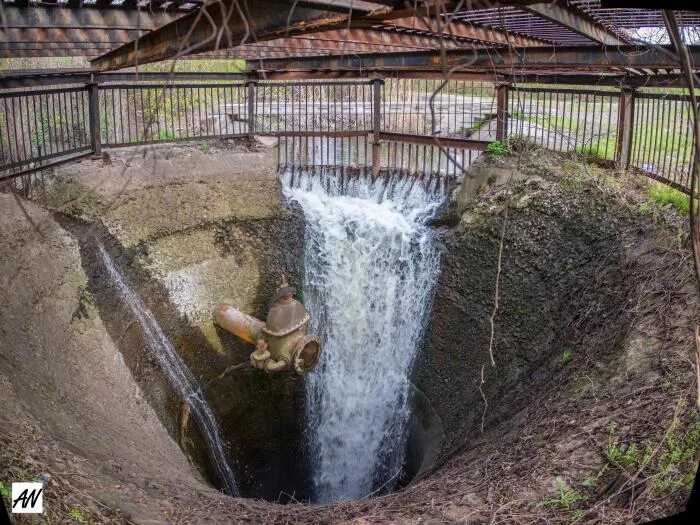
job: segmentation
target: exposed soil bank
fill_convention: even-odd
[[[681,509],[698,456],[700,424],[693,408],[692,328],[697,321],[698,304],[682,222],[672,211],[639,206],[645,193],[614,174],[539,151],[525,153],[519,170],[513,170],[517,159],[490,160],[487,167],[505,183],[486,186],[475,200],[454,202],[452,213],[437,223],[445,249],[433,313],[413,380],[443,424],[445,435],[426,435],[425,441],[438,442],[445,465],[397,493],[364,501],[327,506],[274,504],[224,497],[208,484],[179,448],[178,409],[155,365],[147,359],[140,333],[113,297],[90,249],[93,232],[103,238],[198,378],[205,381],[229,364],[244,360],[250,350],[212,327],[208,318],[211,305],[227,297],[247,312],[262,317],[278,277],[298,280],[301,243],[300,218],[281,203],[272,153],[174,147],[150,150],[143,156],[121,151],[105,169],[91,163],[63,167],[41,206],[0,193],[0,288],[4,294],[0,305],[0,480],[6,483],[41,476],[48,480],[45,504],[50,522],[69,519],[72,510],[93,521],[256,523],[488,523],[493,518],[507,522],[639,521]],[[214,384],[209,395],[232,437],[232,452],[255,472],[241,474],[279,491],[291,469],[300,463],[297,436],[299,383],[245,371]],[[499,249],[505,222],[499,304],[494,317],[493,367],[488,352]],[[198,439],[189,425],[186,442]]]

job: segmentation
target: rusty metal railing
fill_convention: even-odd
[[[418,175],[435,173],[459,177],[492,141],[522,137],[555,151],[573,151],[611,161],[688,192],[690,170],[693,160],[690,103],[685,95],[630,89],[575,89],[557,86],[525,86],[472,81],[417,78],[395,78],[337,81],[263,81],[223,75],[197,82],[146,77],[142,82],[122,74],[113,81],[58,88],[18,88],[0,95],[0,180],[16,176],[89,154],[99,154],[102,146],[115,147],[185,140],[201,140],[265,135],[279,137],[279,166],[299,168],[357,166],[380,171],[389,167]]]
[[[0,178],[5,174],[24,172],[38,167],[53,164],[60,160],[72,160],[93,152],[93,146],[90,140],[90,128],[88,100],[90,90],[86,87],[67,87],[63,88],[8,92],[0,94]]]
[[[244,137],[248,135],[248,118],[247,89],[243,83],[223,83],[219,84],[175,84],[161,85],[108,84],[99,86],[99,126],[101,145],[114,147],[186,140]]]
[[[636,94],[633,101],[633,128],[630,149],[630,165],[642,170],[647,175],[683,191],[689,192],[691,171],[694,156],[691,101],[688,96],[677,94],[640,92]]]

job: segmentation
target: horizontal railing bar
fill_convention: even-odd
[[[23,97],[41,95],[45,95],[65,93],[70,93],[87,91],[89,88],[86,86],[79,86],[81,87],[62,88],[58,88],[27,91],[21,91],[0,93],[0,99],[6,98]]]
[[[618,97],[619,99],[620,92],[585,89],[563,88],[561,89],[553,88],[527,87],[520,87],[515,85],[511,88],[513,92],[546,93],[574,94]]]
[[[0,181],[8,180],[37,171],[78,159],[92,154],[92,150],[90,146],[86,146],[41,157],[42,158],[34,158],[24,161],[19,161],[8,165],[0,166],[0,172],[22,165],[65,156],[71,155],[71,157],[40,166],[36,166],[13,174],[5,175],[0,175]],[[75,156],[76,152],[80,155]]]
[[[319,81],[315,82],[307,81],[291,81],[259,80],[253,81],[259,85],[268,86],[290,87],[301,86],[324,86],[328,85],[337,86],[348,86],[371,85],[372,81],[363,80],[361,81]]]
[[[132,89],[170,89],[179,88],[183,89],[196,88],[218,88],[222,89],[234,87],[237,88],[244,88],[246,87],[244,83],[239,83],[237,84],[143,84],[107,84],[98,86],[100,90]]]
[[[666,100],[671,101],[690,102],[691,99],[689,95],[674,94],[652,93],[645,93],[635,92],[635,98],[640,99],[645,99]]]
[[[338,132],[334,131],[310,131],[294,132],[286,131],[277,132],[273,131],[261,132],[256,132],[255,135],[262,136],[289,137],[331,137],[344,138],[368,135],[372,134],[372,130],[356,130],[354,131],[342,131]]]
[[[662,176],[646,170],[637,166],[630,166],[630,170],[634,172],[636,171],[645,176],[663,183],[681,192],[690,196],[691,192],[690,188]]]
[[[436,136],[420,135],[385,132],[381,132],[377,134],[380,141],[401,142],[424,145],[448,147],[453,148],[478,150],[483,151],[491,141],[442,137]]]
[[[145,141],[140,140],[136,142],[109,143],[105,142],[101,143],[103,147],[117,148],[133,146],[160,144],[164,144],[178,142],[222,139],[242,138],[246,138],[248,134],[227,134],[225,135],[216,135],[196,136],[162,139],[149,140]]]

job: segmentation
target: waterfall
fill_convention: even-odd
[[[308,173],[296,171],[281,173],[285,196],[302,207],[306,223],[304,257],[304,301],[312,316],[312,330],[322,338],[324,352],[318,367],[307,378],[307,397],[314,497],[319,502],[361,498],[371,493],[391,490],[401,472],[407,439],[409,376],[416,351],[424,330],[439,265],[439,253],[433,232],[425,224],[444,200],[446,191],[437,178],[428,184],[396,173],[375,179],[366,173],[349,179],[331,170]]]
[[[188,404],[194,419],[207,446],[208,454],[228,495],[238,496],[238,488],[231,468],[228,464],[218,424],[202,390],[189,370],[179,356],[152,313],[130,286],[117,268],[102,244],[98,243],[98,248],[102,259],[112,281],[117,287],[119,294],[129,307],[144,332],[149,350],[167,376],[171,385]]]

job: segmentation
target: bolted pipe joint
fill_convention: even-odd
[[[270,308],[265,323],[238,310],[227,304],[221,304],[215,314],[215,322],[221,327],[247,342],[255,344],[256,350],[250,354],[251,366],[269,373],[280,372],[292,368],[298,375],[304,375],[314,367],[320,357],[321,343],[317,336],[305,332],[310,317],[303,304],[293,298],[294,288],[284,284],[278,288]]]

